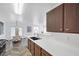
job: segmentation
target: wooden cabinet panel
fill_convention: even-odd
[[[41,47],[39,47],[36,43],[35,46],[35,56],[40,56],[41,54]]]
[[[31,51],[30,51],[34,57],[35,54],[35,46],[34,42],[31,41]]]
[[[52,55],[48,53],[48,52],[43,49],[41,51],[41,56],[52,56]]]
[[[70,4],[67,3],[65,4],[64,5],[64,30],[65,32],[74,33],[79,33],[79,4],[77,3],[68,3]]]
[[[47,31],[50,32],[62,32],[63,30],[63,5],[61,5],[52,10],[47,13]]]
[[[34,56],[35,54],[35,46],[34,42],[32,42],[29,38],[28,41],[28,48],[32,55]]]
[[[48,53],[48,52],[43,49],[38,45],[29,39],[28,40],[28,48],[33,56],[52,56],[52,55]]]
[[[30,52],[31,50],[31,42],[28,38],[28,48]]]
[[[62,32],[75,33],[79,33],[79,3],[67,3],[63,4],[48,12],[47,15],[47,31],[50,32]]]

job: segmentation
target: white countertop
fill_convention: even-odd
[[[41,47],[52,55],[57,56],[79,56],[79,44],[78,46],[74,45],[71,44],[71,42],[70,44],[68,40],[62,41],[62,40],[57,38],[50,35],[49,36],[48,35],[42,36],[41,39],[37,40],[31,40],[40,46]],[[66,42],[65,43],[65,41],[66,41]],[[68,41],[68,42],[67,43],[67,41]]]

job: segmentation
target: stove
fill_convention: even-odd
[[[2,54],[3,56],[6,50],[6,39],[0,39],[0,57]]]

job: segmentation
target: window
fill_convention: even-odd
[[[11,27],[11,36],[15,36],[15,27]]]
[[[0,22],[0,35],[3,34],[4,30],[4,26],[3,22]]]
[[[39,33],[39,27],[38,26],[34,26],[33,31],[34,29],[34,33]]]
[[[19,28],[19,35],[22,36],[22,28]]]

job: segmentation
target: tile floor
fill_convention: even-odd
[[[31,54],[29,50],[27,49],[26,44],[27,43],[26,39],[23,39],[19,42],[15,43],[14,44],[12,40],[7,41],[6,44],[6,54],[5,52],[4,56],[31,56]]]

